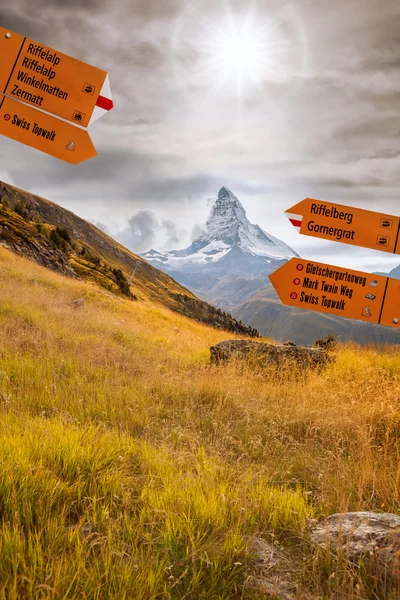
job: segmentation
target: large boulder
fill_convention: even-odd
[[[270,364],[280,366],[289,363],[295,363],[301,367],[321,367],[332,361],[327,351],[320,348],[309,348],[295,345],[292,341],[284,344],[273,344],[265,342],[257,342],[250,340],[227,340],[210,347],[211,361],[217,363],[228,360],[233,357],[255,361],[259,364]]]
[[[311,527],[311,538],[313,542],[326,549],[342,556],[355,563],[362,561],[369,564],[370,572],[384,573],[386,581],[397,586],[400,582],[400,515],[388,513],[360,512],[350,512],[333,514],[321,522]]]

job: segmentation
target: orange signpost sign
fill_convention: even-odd
[[[362,247],[379,250],[396,254],[400,254],[400,217],[375,212],[336,204],[310,198],[307,198],[286,211],[289,220],[301,234]]]
[[[15,140],[63,160],[72,164],[77,164],[98,155],[87,131],[16,101],[4,96],[0,104],[0,133]]]
[[[0,93],[13,99],[55,115],[79,125],[85,127],[113,107],[107,72],[92,66],[25,37],[0,27]]]
[[[400,328],[400,280],[375,275],[297,258],[292,258],[268,277],[284,305],[292,306],[383,325]]]

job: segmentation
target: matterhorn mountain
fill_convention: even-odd
[[[160,252],[153,249],[141,255],[150,263],[174,277],[178,281],[188,287],[202,298],[222,307],[231,308],[241,303],[268,282],[268,275],[278,268],[282,263],[292,257],[299,256],[288,245],[249,221],[244,208],[237,197],[227,187],[222,187],[208,217],[205,229],[197,239],[186,249]]]

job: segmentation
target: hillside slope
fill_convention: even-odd
[[[347,510],[399,512],[399,490],[400,364],[398,350],[339,346],[335,361],[322,373],[275,372],[272,368],[258,371],[239,364],[210,365],[209,346],[233,336],[172,312],[157,302],[136,302],[104,291],[92,283],[62,276],[0,247],[0,600],[158,599],[263,600],[271,595],[270,572],[254,555],[253,539],[265,548],[272,543],[288,556],[282,578],[293,578],[294,596],[308,600],[322,598],[398,598],[398,588],[389,594],[386,571],[380,578],[312,546],[308,533],[308,520]],[[86,300],[83,305],[73,303],[78,297]]]
[[[119,293],[136,300],[157,302],[179,313],[220,328],[240,332],[245,335],[257,336],[258,332],[243,325],[230,315],[199,299],[191,292],[165,274],[125,248],[94,226],[67,210],[47,200],[0,181],[0,244],[16,252],[66,276],[94,282],[112,293]]]

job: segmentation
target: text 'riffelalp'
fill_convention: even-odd
[[[42,46],[31,43],[27,48],[27,52],[44,60],[51,63],[55,68],[59,64],[61,60],[59,56],[58,56],[56,52],[52,53],[52,52],[48,50],[46,51]]]
[[[57,53],[46,50],[42,46],[30,43],[27,48],[26,52],[46,62],[41,62],[38,60],[24,57],[21,66],[22,68],[42,75],[41,80],[23,70],[18,70],[17,81],[36,90],[58,98],[64,101],[68,99],[68,93],[61,89],[55,85],[49,85],[48,82],[53,80],[56,76],[56,71],[54,68],[60,64],[61,58]],[[11,95],[26,100],[39,107],[43,107],[44,96],[27,90],[18,83],[15,83],[11,91]],[[46,83],[43,77],[47,79]]]

